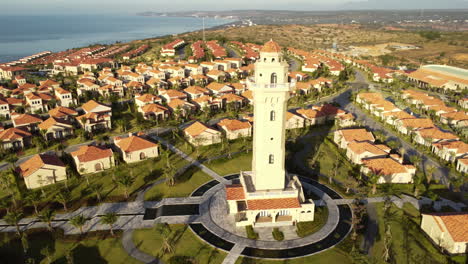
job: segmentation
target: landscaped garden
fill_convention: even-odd
[[[159,224],[151,229],[147,229],[135,230],[133,236],[134,245],[137,245],[138,249],[150,255],[161,258],[166,263],[209,263],[211,264],[222,263],[227,254],[223,251],[214,248],[202,241],[192,232],[188,226],[184,225],[171,225]]]

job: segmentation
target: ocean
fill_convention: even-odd
[[[86,46],[92,44],[110,44],[119,41],[123,42],[191,31],[202,29],[203,23],[201,18],[189,17],[150,17],[126,15],[68,15],[46,16],[5,16],[1,15],[0,21],[0,63],[14,60],[46,50],[54,52]],[[222,25],[234,21],[225,19],[205,18],[205,28]]]

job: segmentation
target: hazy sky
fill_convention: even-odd
[[[221,10],[244,9],[265,9],[310,10],[331,10],[335,9],[363,7],[364,8],[390,8],[394,9],[409,8],[428,8],[432,7],[439,8],[460,8],[461,2],[464,8],[467,1],[461,0],[350,0],[245,0],[228,1],[218,0],[114,0],[0,0],[0,2],[7,2],[1,4],[0,14],[32,14],[77,13],[81,14],[88,13],[126,13],[131,14],[136,12],[151,11],[159,12],[174,11],[201,10]],[[368,2],[359,4],[347,5],[342,5],[351,2]]]

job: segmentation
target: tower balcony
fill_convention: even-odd
[[[283,92],[289,91],[289,92],[293,91],[296,85],[296,82],[294,81],[290,83],[276,83],[264,84],[256,83],[254,78],[249,76],[246,80],[247,87],[252,90],[261,90],[268,91],[266,90],[279,91],[285,91]]]

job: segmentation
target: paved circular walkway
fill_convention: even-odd
[[[214,246],[227,251],[236,251],[240,255],[257,258],[287,259],[292,258],[296,258],[315,254],[333,247],[344,239],[351,230],[350,222],[352,215],[351,208],[347,205],[337,205],[333,199],[342,199],[337,193],[325,186],[311,180],[303,181],[304,189],[312,192],[323,200],[328,208],[329,216],[326,223],[322,229],[310,236],[282,241],[272,241],[252,240],[237,234],[229,215],[227,218],[227,208],[225,197],[224,185],[211,183],[207,186],[203,186],[199,188],[206,192],[202,195],[210,197],[200,204],[200,216],[196,222],[190,225],[193,231],[202,239]],[[200,190],[193,193],[200,194]]]

